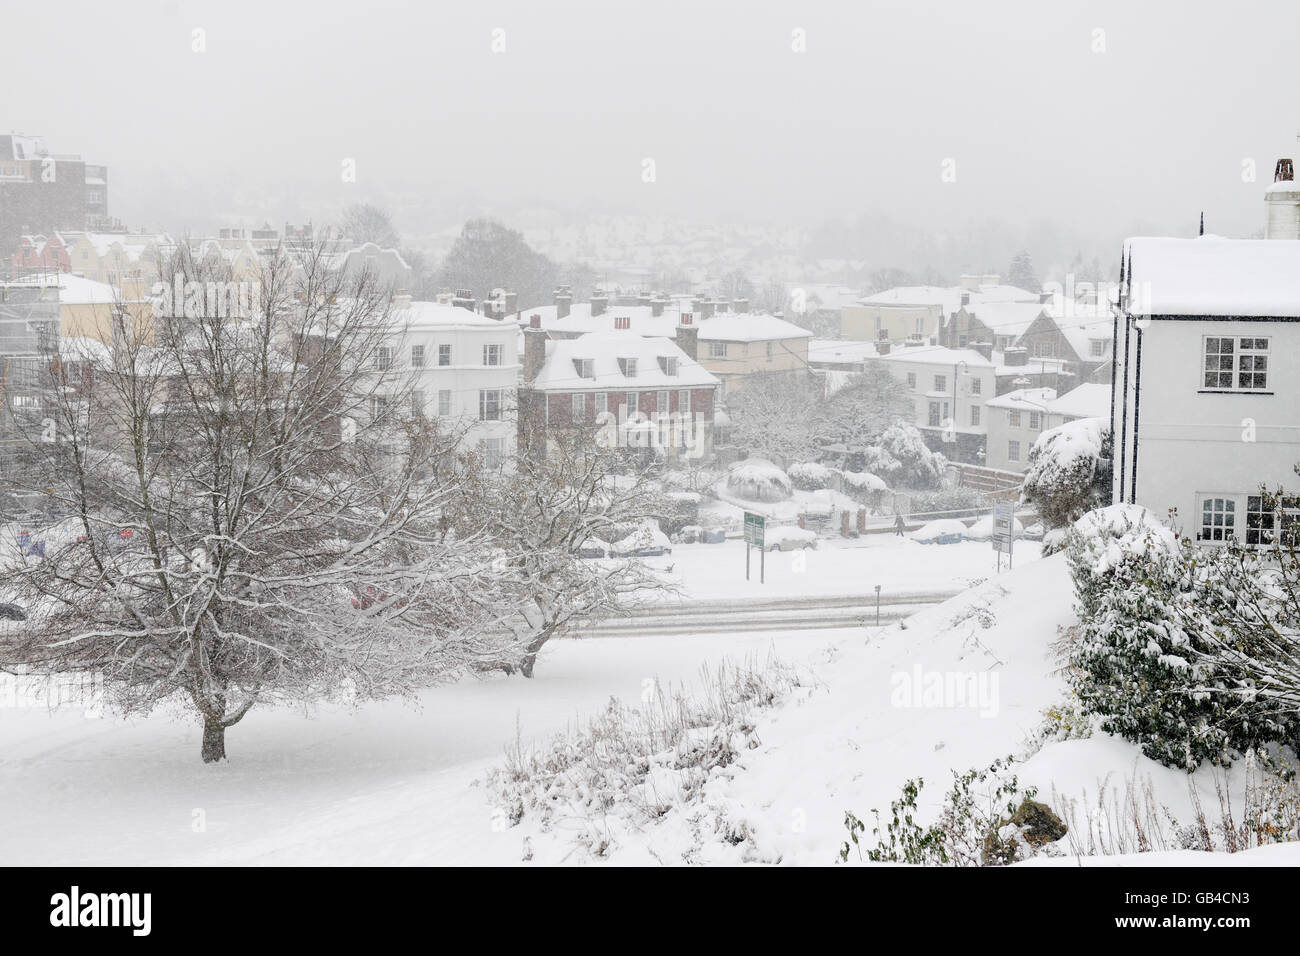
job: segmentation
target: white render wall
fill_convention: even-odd
[[[1049,413],[1026,403],[1020,410],[1020,427],[1010,425],[1012,409],[997,407],[986,408],[989,420],[985,465],[991,468],[1021,473],[1026,471],[1030,449],[1042,433],[1063,423],[1063,416]],[[1014,440],[1020,442],[1019,461],[1012,461],[1009,456],[1009,443]],[[1040,427],[1036,428],[1031,427],[1031,414],[1038,414]]]
[[[990,409],[984,408],[984,402],[995,397],[996,389],[995,370],[993,366],[958,368],[955,407],[953,389],[954,363],[947,361],[926,361],[919,355],[914,359],[894,359],[876,360],[887,368],[895,378],[907,384],[909,372],[915,375],[915,385],[908,388],[914,406],[912,423],[922,429],[930,428],[929,406],[932,401],[940,403],[940,421],[944,422],[942,403],[948,403],[947,418],[952,419],[956,431],[967,434],[972,433],[987,435]],[[944,376],[946,389],[942,395],[934,395],[934,378],[937,374]],[[980,408],[979,425],[971,425],[971,407]],[[973,390],[972,380],[980,382],[978,394]],[[924,352],[927,346],[918,346],[918,352]]]
[[[514,450],[516,435],[515,397],[519,371],[517,348],[518,329],[513,323],[456,326],[429,323],[411,326],[401,339],[395,341],[394,370],[400,375],[408,373],[412,376],[411,388],[423,391],[424,413],[431,418],[439,415],[439,392],[446,389],[451,393],[449,418],[468,428],[462,446],[471,450],[481,439],[503,439],[502,452],[507,455]],[[499,421],[479,421],[479,392],[486,389],[501,389],[501,416]],[[483,364],[483,347],[486,343],[500,345],[501,365],[487,366]],[[424,367],[420,369],[411,366],[411,346],[424,345]],[[442,344],[451,346],[450,365],[438,366],[439,348]]]
[[[1292,468],[1300,459],[1300,322],[1294,320],[1222,320],[1152,319],[1143,331],[1130,316],[1121,322],[1114,417],[1115,469],[1114,500],[1139,503],[1163,518],[1174,507],[1182,530],[1194,536],[1198,529],[1201,501],[1206,496],[1230,496],[1236,501],[1238,534],[1244,530],[1245,499],[1264,485],[1300,491],[1300,482]],[[1269,375],[1266,393],[1213,393],[1203,388],[1202,356],[1205,336],[1269,337]],[[1133,482],[1135,397],[1138,436],[1136,451],[1137,480]],[[1141,340],[1140,394],[1135,382],[1139,335]],[[1128,347],[1125,361],[1125,321],[1128,326]]]

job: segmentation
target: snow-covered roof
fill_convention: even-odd
[[[1076,354],[1082,359],[1097,358],[1091,354],[1090,342],[1095,341],[1111,342],[1114,330],[1113,318],[1108,308],[1076,307],[1067,315],[1059,317],[1052,315],[1053,320]],[[1109,359],[1109,348],[1105,356]]]
[[[1110,411],[1112,386],[1108,384],[1092,383],[1084,383],[1047,403],[1048,409],[1053,413],[1069,418],[1109,417]]]
[[[67,273],[61,273],[58,277],[60,303],[66,305],[89,304],[112,304],[120,298],[118,291],[110,284]]]
[[[1169,238],[1132,238],[1125,243],[1131,271],[1128,310],[1137,315],[1288,317],[1300,317],[1300,240],[1238,240],[1201,237],[1193,239]]]
[[[982,305],[1000,302],[1038,302],[1039,294],[1013,286],[989,283],[981,285],[977,291],[958,286],[904,286],[886,290],[860,299],[860,304],[902,308],[911,307],[940,307],[945,316],[960,309],[963,294],[969,294],[969,309],[975,310]]]
[[[1001,301],[989,301],[973,302],[967,310],[992,331],[995,336],[1008,336],[1017,338],[1025,333],[1029,327],[1047,308],[1035,298],[1033,302]]]
[[[547,357],[533,384],[538,389],[571,391],[594,390],[643,390],[714,386],[719,380],[689,357],[671,339],[643,336],[624,330],[587,333],[576,338],[547,341]],[[592,377],[582,377],[575,361],[592,361]],[[619,359],[636,359],[635,375],[627,375]],[[669,374],[660,362],[660,358],[676,360],[675,374]]]
[[[763,313],[724,313],[714,315],[709,318],[699,322],[699,340],[704,341],[720,341],[747,342],[806,338],[811,339],[813,335],[811,331],[771,315]]]
[[[599,315],[592,317],[590,303],[574,303],[568,316],[560,320],[554,305],[521,310],[520,324],[527,325],[531,316],[539,315],[543,329],[560,333],[598,333],[614,329],[615,318],[627,318],[629,325],[628,331],[644,336],[672,338],[682,313],[692,313],[688,299],[667,302],[661,315],[655,317],[651,306],[611,306]],[[812,332],[767,313],[719,313],[705,320],[695,315],[695,325],[699,331],[699,340],[746,342],[812,337]]]
[[[428,301],[412,301],[393,310],[395,321],[406,324],[411,331],[434,327],[444,328],[461,327],[509,329],[513,331],[515,326],[502,320],[493,319],[460,306]]]
[[[888,355],[879,356],[880,361],[923,364],[953,365],[963,362],[970,368],[994,368],[993,363],[979,352],[969,349],[953,349],[941,346],[924,345],[920,346],[902,346],[892,349]]]
[[[808,359],[810,364],[824,363],[829,364],[854,363],[878,356],[875,343],[870,341],[850,340],[812,339],[808,347]]]
[[[1049,387],[1018,389],[989,399],[984,402],[986,407],[1006,408],[1016,410],[1035,410],[1042,411],[1044,406],[1050,409],[1050,403],[1057,398],[1056,390]]]

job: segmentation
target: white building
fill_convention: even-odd
[[[930,447],[941,451],[952,460],[980,464],[987,434],[986,402],[995,395],[995,364],[978,352],[934,346],[916,345],[893,349],[873,360],[888,368],[893,376],[906,384],[913,398],[914,415],[912,421],[921,431]]]
[[[1201,542],[1217,544],[1234,537],[1246,544],[1264,544],[1278,517],[1264,509],[1259,487],[1300,489],[1293,467],[1300,459],[1300,217],[1278,207],[1286,195],[1300,213],[1300,193],[1287,187],[1270,189],[1268,240],[1180,239],[1129,239],[1124,248],[1121,299],[1116,329],[1118,349],[1112,416],[1115,448],[1114,501],[1142,504],[1163,517],[1172,508],[1183,531]],[[1279,165],[1279,182],[1290,181],[1289,161]]]
[[[1047,387],[1017,389],[987,401],[988,438],[985,464],[991,468],[1022,473],[1026,470],[1030,449],[1043,432],[1082,418],[1107,418],[1110,413],[1111,386],[1107,384],[1085,383],[1058,397],[1055,390]]]
[[[379,351],[378,362],[399,374],[394,377],[405,386],[409,378],[412,412],[447,420],[454,427],[465,428],[463,448],[481,450],[487,465],[493,468],[503,456],[513,453],[515,434],[514,400],[519,370],[516,348],[518,329],[513,323],[492,319],[463,308],[440,303],[399,300],[397,316],[403,332]]]

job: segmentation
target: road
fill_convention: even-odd
[[[659,602],[633,609],[625,615],[573,628],[572,635],[582,637],[618,637],[746,631],[874,627],[877,622],[876,595],[872,593],[864,594],[808,596],[764,599],[724,599]],[[939,603],[958,594],[960,590],[884,593],[880,597],[878,621],[883,626],[909,616],[922,608]]]

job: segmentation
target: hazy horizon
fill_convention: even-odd
[[[868,214],[939,233],[988,220],[1026,231],[1040,221],[1105,244],[1145,223],[1166,230],[1192,230],[1202,209],[1210,232],[1247,236],[1262,226],[1262,193],[1277,157],[1296,153],[1300,105],[1280,102],[1294,90],[1294,42],[1300,34],[1300,6],[1273,2],[1211,3],[874,3],[855,6],[781,3],[527,4],[506,0],[468,8],[322,2],[309,7],[165,0],[124,7],[72,0],[53,29],[47,12],[31,5],[7,11],[12,82],[5,93],[5,129],[44,137],[51,150],[110,166],[110,212],[134,227],[202,230],[232,219],[329,218],[354,201],[375,201],[390,208],[403,232],[417,235],[472,211],[542,208],[579,218],[604,212],[699,220],[806,226]],[[795,29],[805,30],[806,52],[793,52]],[[341,167],[355,160],[356,182],[343,182]],[[1256,183],[1242,181],[1246,160],[1256,163]],[[655,182],[643,181],[644,160],[654,160]],[[205,51],[194,52],[196,28],[204,31]]]

